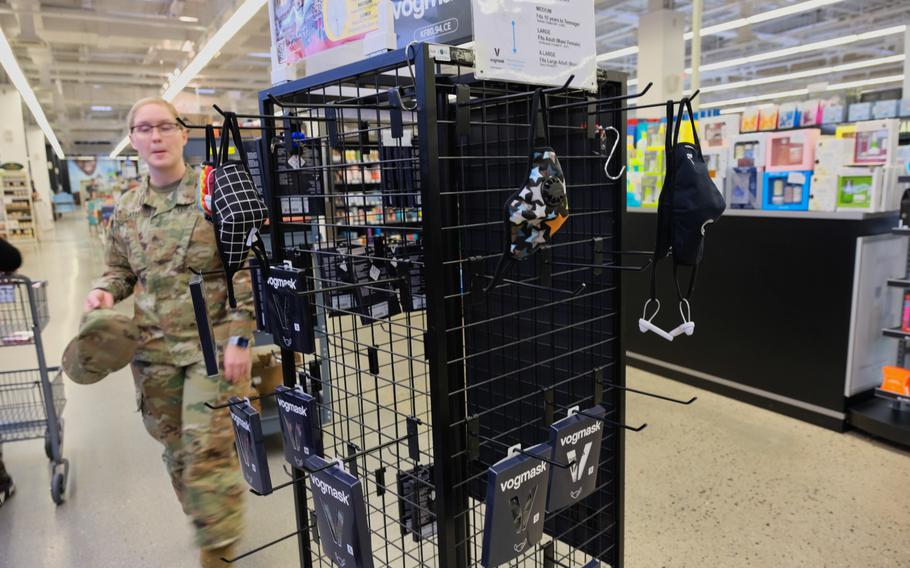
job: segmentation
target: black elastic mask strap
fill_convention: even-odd
[[[694,265],[690,274],[689,282],[687,291],[684,296],[679,285],[678,274],[678,264],[674,259],[673,268],[674,281],[679,301],[688,300],[694,294],[698,268],[698,264]]]
[[[205,163],[209,165],[213,165],[217,159],[217,154],[218,150],[214,130],[214,126],[208,123],[205,127]]]
[[[230,136],[231,134],[230,113],[226,113],[222,128],[220,137],[219,150],[215,163],[215,167],[219,167],[226,162],[229,154]]]
[[[548,109],[547,110],[546,96],[541,89],[536,89],[532,95],[529,116],[529,133],[528,137],[529,145],[529,156],[533,151],[533,149],[537,142],[538,138],[541,134],[538,130],[538,114],[542,112],[543,124],[543,131],[542,136],[545,142],[545,145],[549,146]]]
[[[694,120],[694,113],[691,104],[691,99],[686,98],[684,100],[687,111],[689,115],[689,119],[692,130],[693,136],[694,144],[698,151],[701,156],[701,147],[700,142]]]

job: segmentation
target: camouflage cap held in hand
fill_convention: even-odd
[[[92,384],[98,382],[110,373],[120,369],[130,363],[138,346],[140,334],[138,329],[130,317],[111,309],[97,309],[84,314],[78,335],[70,341],[65,350],[62,363],[66,375],[75,382],[81,384]]]

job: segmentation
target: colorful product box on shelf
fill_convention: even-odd
[[[730,156],[729,163],[730,167],[752,167],[763,168],[765,164],[767,133],[753,133],[751,134],[741,134],[734,137],[730,149]]]
[[[820,113],[821,107],[819,99],[810,99],[797,104],[799,113],[798,126],[803,127],[809,127],[818,125],[821,118]]]
[[[852,103],[848,107],[848,122],[854,122],[869,120],[872,118],[872,103],[868,102]]]
[[[851,163],[858,166],[873,165],[890,165],[895,164],[899,138],[899,121],[895,119],[886,119],[861,122],[856,125]]]
[[[734,115],[722,115],[724,116],[704,117],[699,120],[698,127],[701,142],[703,149],[724,147],[728,147],[731,144],[732,140],[739,132],[740,121],[738,116]]]
[[[899,100],[895,99],[891,99],[889,100],[883,100],[874,102],[871,111],[873,119],[880,119],[895,118],[898,116],[899,104]]]
[[[899,175],[904,176],[910,175],[910,145],[902,145],[898,147],[896,154],[896,166],[900,171]]]
[[[820,129],[802,129],[786,132],[770,133],[767,138],[765,166],[766,172],[813,170],[815,163],[815,151],[817,140],[820,135]]]
[[[760,109],[757,107],[748,107],[743,112],[741,116],[740,127],[740,133],[754,132],[758,131]]]
[[[641,178],[641,206],[646,207],[657,207],[660,191],[662,186],[663,176],[655,174],[643,174]]]
[[[910,116],[910,98],[904,98],[900,100],[898,112],[900,117],[906,117]]]
[[[728,204],[734,209],[762,209],[762,203],[761,194],[763,169],[752,167],[733,167],[728,170],[729,179],[727,197]]]
[[[775,171],[763,173],[763,209],[770,210],[787,210],[804,211],[808,209],[812,171],[808,170],[787,172]]]
[[[848,139],[838,138],[832,135],[825,135],[820,136],[816,144],[814,173],[817,175],[823,175],[836,176],[840,168],[849,164],[852,160],[853,148],[853,141]]]
[[[799,119],[800,115],[797,103],[784,103],[779,106],[778,123],[778,129],[789,129],[794,128],[799,125]]]
[[[834,103],[823,107],[821,124],[836,124],[844,121],[845,109],[843,105]]]
[[[812,177],[810,188],[809,211],[815,211],[832,212],[837,210],[837,174],[820,173],[816,172]]]
[[[726,183],[726,176],[729,165],[729,151],[725,148],[703,148],[703,157],[707,166],[709,176],[714,182],[717,188],[723,193],[725,193]]]
[[[881,200],[881,168],[844,167],[838,174],[837,187],[838,191],[837,198],[837,210],[853,210],[876,211]]]
[[[759,124],[758,129],[761,131],[769,131],[777,129],[779,113],[779,107],[776,105],[768,105],[766,106],[762,106],[759,111]]]

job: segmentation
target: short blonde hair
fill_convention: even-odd
[[[133,128],[133,121],[138,110],[148,105],[155,104],[165,107],[177,121],[179,114],[175,106],[171,103],[160,97],[146,97],[135,102],[129,111],[127,117],[128,127]]]

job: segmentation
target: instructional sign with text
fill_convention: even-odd
[[[596,53],[594,3],[590,0],[474,0],[472,4],[477,76],[484,79],[502,79],[544,85],[563,85],[571,75],[575,76],[571,86],[596,90]]]

